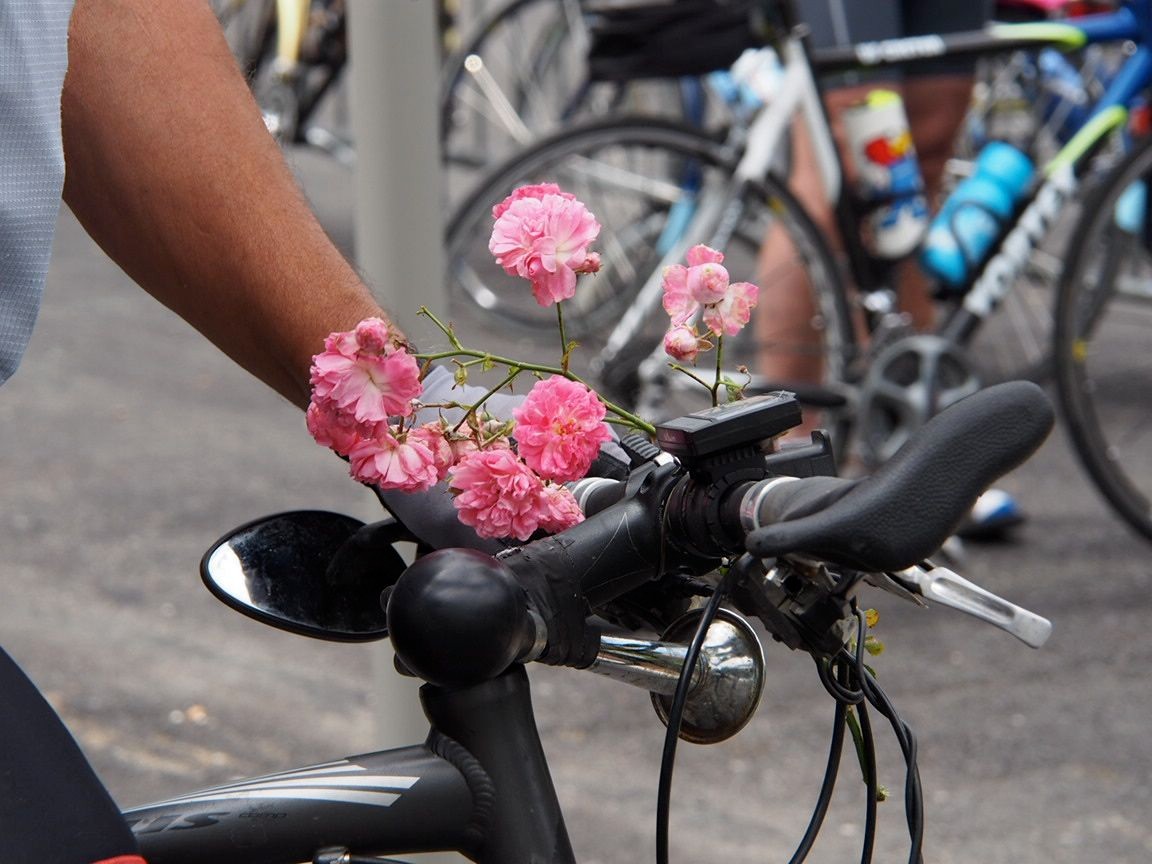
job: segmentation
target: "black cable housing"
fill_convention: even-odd
[[[723,600],[732,588],[738,574],[738,567],[732,566],[727,569],[702,612],[701,619],[689,647],[669,711],[666,733],[663,747],[658,789],[656,821],[656,864],[669,864],[669,820],[672,779],[677,745],[684,712],[692,680],[706,636]]]
[[[802,864],[811,850],[820,831],[829,808],[837,777],[842,753],[846,724],[847,706],[837,699],[834,717],[833,733],[830,744],[828,760],[819,795],[806,831],[793,855],[788,864]],[[818,666],[822,665],[818,659]]]

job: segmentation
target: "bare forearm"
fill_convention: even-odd
[[[381,313],[371,295],[311,214],[233,63],[210,10],[204,0],[77,0],[71,28],[69,70],[62,103],[67,168],[65,200],[96,241],[134,280],[200,330],[230,356],[296,404],[306,405],[309,360],[329,331],[348,328],[361,318]]]

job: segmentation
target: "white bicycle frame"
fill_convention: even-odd
[[[731,199],[730,193],[745,183],[766,176],[777,159],[786,151],[783,146],[797,116],[805,123],[825,193],[831,203],[839,199],[843,177],[837,149],[828,124],[819,88],[799,37],[791,34],[780,47],[781,68],[768,73],[763,62],[751,74],[762,76],[771,75],[774,80],[754,82],[760,92],[771,92],[771,99],[758,111],[744,134],[743,151],[732,174],[729,187],[723,195],[707,195],[688,225],[655,268],[610,334],[598,360],[602,367],[609,365],[632,343],[648,318],[654,313],[662,298],[662,275],[666,266],[683,262],[688,248],[708,236]],[[667,360],[661,343],[641,365],[641,380],[649,380]]]

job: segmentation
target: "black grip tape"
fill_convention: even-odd
[[[1033,383],[1020,381],[990,387],[959,402],[929,421],[895,456],[872,476],[839,490],[822,478],[803,479],[780,485],[776,491],[785,503],[767,505],[781,521],[752,531],[747,538],[748,551],[760,557],[772,557],[791,552],[805,552],[835,563],[868,571],[898,570],[914,565],[936,551],[991,482],[1027,459],[1041,444],[1053,426],[1053,408],[1043,391]]]

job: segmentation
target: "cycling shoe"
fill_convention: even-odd
[[[995,540],[1004,539],[1012,528],[1022,523],[1025,519],[1024,514],[1012,495],[1001,489],[992,488],[980,495],[968,515],[957,529],[956,535],[966,540]]]

